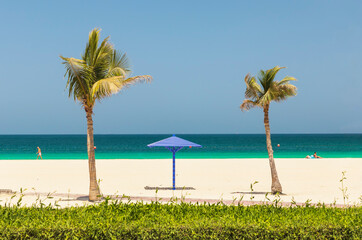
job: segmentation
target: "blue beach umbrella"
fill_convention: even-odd
[[[173,190],[175,190],[176,189],[175,184],[175,154],[180,150],[185,147],[202,147],[201,145],[191,142],[175,136],[176,135],[174,135],[170,137],[148,145],[147,146],[151,148],[154,147],[164,147],[173,153]]]

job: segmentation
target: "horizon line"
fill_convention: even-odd
[[[265,135],[265,133],[96,133],[98,134],[93,134],[96,135]],[[0,136],[19,135],[84,135],[88,135],[85,133],[17,133],[13,134],[9,133],[10,134],[0,134]],[[313,132],[315,133],[271,133],[271,135],[275,134],[282,135],[289,135],[296,134],[303,135],[301,134],[318,135],[330,135],[335,134],[333,135],[344,134],[354,134],[359,135],[357,134],[362,134],[362,132],[352,133],[348,132],[342,133],[317,133]]]

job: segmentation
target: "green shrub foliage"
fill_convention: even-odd
[[[178,204],[172,203],[167,204],[155,203],[150,204],[113,202],[106,201],[97,205],[82,207],[57,208],[51,207],[0,207],[0,239],[7,239],[362,239],[362,207],[337,208],[321,206],[317,207],[282,207],[267,205],[243,206],[228,206],[221,204],[194,204],[182,203]]]

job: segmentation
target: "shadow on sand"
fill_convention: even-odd
[[[89,196],[79,196],[81,197],[77,197],[76,200],[81,201],[89,201]]]
[[[173,188],[171,187],[153,187],[147,186],[143,188],[146,190],[173,190]],[[195,188],[191,187],[176,187],[175,190],[196,190]]]
[[[267,195],[265,194],[272,195],[276,195],[270,192],[260,192],[252,191],[254,192],[249,191],[247,192],[231,192],[231,194],[246,194],[261,195]],[[287,195],[284,193],[279,193],[279,195]]]

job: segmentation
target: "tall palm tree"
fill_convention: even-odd
[[[293,77],[287,76],[280,81],[274,80],[275,77],[279,70],[285,67],[281,67],[277,66],[273,68],[265,71],[260,70],[258,78],[259,83],[257,83],[256,78],[251,76],[248,73],[245,78],[246,87],[245,96],[246,99],[243,102],[240,107],[242,111],[248,110],[254,107],[259,107],[263,109],[264,113],[264,123],[266,135],[266,142],[269,158],[269,162],[271,171],[272,181],[271,189],[272,193],[282,193],[282,187],[279,180],[274,160],[271,139],[269,121],[269,108],[272,101],[278,102],[286,99],[291,96],[295,96],[297,88],[289,82],[297,80]]]
[[[96,171],[94,146],[93,125],[92,115],[96,100],[100,101],[102,99],[118,92],[122,89],[138,82],[151,81],[152,77],[148,75],[129,77],[130,73],[130,69],[126,55],[115,50],[113,46],[109,41],[109,37],[105,38],[99,45],[100,33],[100,29],[95,28],[89,34],[89,39],[81,59],[71,58],[60,56],[66,69],[65,75],[68,79],[66,85],[69,91],[69,97],[73,96],[74,100],[80,102],[86,113],[87,125],[87,147],[90,183],[89,192],[89,200],[93,201],[100,199],[100,190],[97,182]]]

